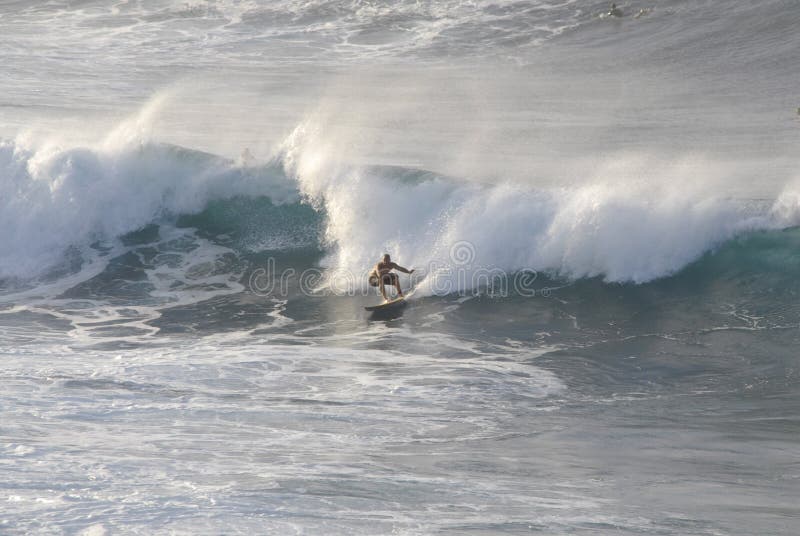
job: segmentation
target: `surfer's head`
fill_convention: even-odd
[[[386,253],[383,256],[383,262],[386,263],[390,262],[391,260],[390,254]]]

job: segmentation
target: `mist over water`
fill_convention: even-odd
[[[800,163],[798,156],[798,6],[793,2],[620,1],[623,17],[604,16],[608,3],[549,0],[524,2],[130,1],[6,2],[0,8],[0,328],[0,462],[7,472],[0,489],[0,533],[149,534],[786,534],[798,533],[798,402]],[[400,282],[412,295],[401,315],[370,318],[362,308],[379,300],[363,276],[384,252],[416,272]]]

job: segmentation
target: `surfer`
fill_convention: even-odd
[[[369,276],[369,284],[374,287],[379,286],[382,295],[385,301],[388,301],[385,285],[394,285],[397,291],[398,296],[402,298],[404,296],[400,286],[398,274],[391,272],[394,269],[404,273],[411,274],[414,270],[409,270],[391,261],[389,253],[383,255],[382,260],[375,265]]]
[[[245,148],[241,154],[240,158],[240,162],[242,167],[254,167],[256,160],[252,153],[251,153],[249,148]]]
[[[612,3],[609,11],[606,16],[618,17],[622,17],[623,13],[621,9],[617,7],[616,3]]]

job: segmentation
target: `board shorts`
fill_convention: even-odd
[[[383,283],[386,285],[392,285],[396,284],[399,280],[397,274],[393,273],[387,273],[382,276]],[[369,278],[369,282],[370,286],[376,287],[379,285],[379,281],[378,276],[373,274]]]

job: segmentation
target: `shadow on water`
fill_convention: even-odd
[[[368,320],[371,322],[374,321],[388,321],[397,320],[401,318],[407,305],[404,301],[403,303],[393,306],[375,310],[370,312]]]

